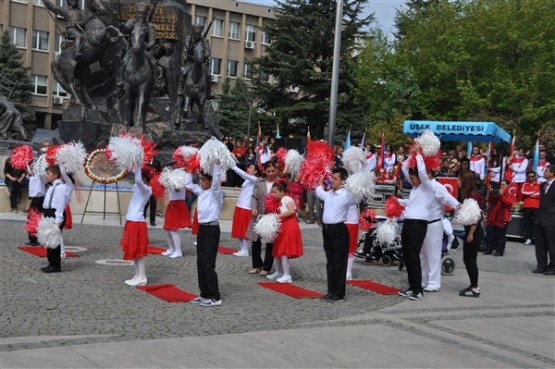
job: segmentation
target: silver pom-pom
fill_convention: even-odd
[[[160,175],[159,181],[162,186],[168,189],[173,191],[182,189],[185,185],[185,171],[180,168],[176,169],[172,169],[166,166],[162,171]]]
[[[69,173],[75,173],[83,168],[83,165],[85,161],[87,154],[86,150],[82,142],[70,142],[59,147],[56,153],[56,162],[61,166],[63,166],[65,171]]]
[[[181,154],[184,159],[188,159],[199,152],[200,151],[196,148],[191,146],[182,145],[184,146],[180,146],[179,149]]]
[[[415,140],[421,147],[423,156],[427,157],[432,156],[437,154],[441,146],[441,143],[438,137],[430,130],[426,130],[419,136]]]
[[[348,177],[346,183],[345,188],[358,203],[365,198],[369,198],[374,195],[375,189],[375,177],[373,172],[364,170],[361,170]]]
[[[277,236],[281,224],[280,220],[276,214],[265,214],[259,218],[254,227],[254,231],[259,235],[264,243],[270,243],[274,241]]]
[[[213,137],[203,145],[199,151],[201,170],[205,173],[212,173],[214,165],[218,162],[223,172],[225,172],[236,165],[236,161],[235,159],[225,144]]]
[[[351,174],[363,170],[365,167],[365,162],[366,156],[363,151],[359,148],[355,146],[352,146],[345,150],[342,156],[343,167]]]
[[[143,163],[144,153],[143,147],[139,138],[129,135],[124,135],[122,136],[115,136],[110,138],[108,146],[108,150],[110,151],[110,155],[111,160],[115,161],[117,167],[121,170],[131,170],[138,167],[142,167]]]
[[[37,238],[39,243],[49,248],[56,248],[60,243],[61,232],[59,228],[56,224],[54,218],[43,217],[40,221],[38,226],[37,233]]]
[[[399,238],[399,227],[397,221],[394,219],[388,219],[384,222],[378,222],[374,229],[375,235],[374,241],[374,245],[379,246],[389,246],[394,244]]]
[[[284,160],[285,164],[286,172],[293,178],[299,173],[304,158],[298,151],[294,149],[288,150]]]
[[[455,215],[452,221],[452,223],[464,225],[469,225],[476,224],[480,219],[482,215],[481,209],[478,204],[474,199],[468,198],[462,203],[461,207],[457,210]]]
[[[32,164],[32,172],[37,174],[43,176],[45,175],[45,171],[46,169],[49,165],[46,159],[46,154],[41,154]]]

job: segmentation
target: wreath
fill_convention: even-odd
[[[106,149],[96,149],[87,156],[85,164],[85,172],[87,176],[97,183],[106,184],[115,183],[124,177],[126,173],[125,170],[119,170],[114,162],[109,159],[106,154]]]

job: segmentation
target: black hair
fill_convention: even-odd
[[[415,168],[410,168],[409,171],[409,176],[417,176],[418,178],[418,170]]]
[[[272,188],[274,188],[274,187],[284,193],[287,192],[287,183],[284,181],[280,181],[278,182],[274,182],[274,185],[273,183]]]
[[[464,156],[464,157],[460,159],[460,163],[458,164],[462,164],[463,162],[467,162],[468,165],[470,165],[470,161],[468,157]]]
[[[50,165],[44,170],[50,172],[56,175],[58,177],[56,178],[61,178],[61,171],[59,165]]]
[[[264,164],[264,170],[269,169],[267,168],[272,167],[277,168],[277,167],[276,163],[270,160],[268,161]]]
[[[213,177],[212,178],[212,174],[205,173],[201,173],[201,176],[209,180],[210,181],[212,181]]]
[[[334,168],[332,172],[333,174],[337,173],[340,175],[340,179],[344,181],[345,180],[348,178],[348,171],[344,168]]]

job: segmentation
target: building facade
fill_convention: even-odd
[[[30,67],[33,84],[32,105],[35,112],[37,128],[55,129],[62,116],[63,109],[69,98],[68,94],[55,80],[49,67],[59,52],[62,40],[60,23],[44,6],[41,0],[0,0],[0,31],[8,31],[13,43],[21,50],[23,65]],[[207,36],[210,42],[212,55],[210,66],[214,94],[220,93],[223,82],[228,76],[231,80],[238,78],[250,79],[253,65],[248,61],[263,55],[265,48],[272,43],[262,30],[263,26],[275,18],[274,8],[231,0],[188,0],[188,10],[193,24],[202,24],[206,27],[211,23]],[[67,6],[66,0],[51,0],[58,6]],[[80,5],[83,9],[85,0],[80,0]]]

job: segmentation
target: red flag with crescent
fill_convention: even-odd
[[[518,199],[519,198],[518,193],[518,183],[512,182],[508,187],[508,191],[509,195],[510,195],[516,199]]]
[[[444,186],[451,195],[457,199],[458,199],[458,185],[457,178],[453,177],[437,177],[436,180]],[[455,210],[449,206],[445,206],[445,209],[448,211]]]

